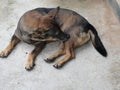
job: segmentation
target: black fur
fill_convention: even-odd
[[[91,30],[95,37],[94,41],[92,41],[93,44],[95,48],[99,53],[105,57],[107,57],[107,52],[101,41],[95,28],[90,24],[89,25],[89,29]]]

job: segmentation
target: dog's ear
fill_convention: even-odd
[[[58,5],[58,7],[52,10],[48,13],[48,17],[52,18],[50,19],[55,19],[56,16],[59,11],[60,7]]]

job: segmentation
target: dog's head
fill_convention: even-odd
[[[57,24],[55,18],[57,14],[59,11],[59,7],[56,8],[52,10],[47,14],[43,16],[40,20],[39,26],[38,30],[35,31],[33,37],[31,37],[37,40],[44,41],[54,41],[58,40],[65,41],[69,39],[70,37],[70,35],[63,32]]]

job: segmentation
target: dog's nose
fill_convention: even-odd
[[[63,42],[67,41],[70,37],[70,35],[69,34],[65,34],[65,36],[63,40]]]
[[[70,35],[68,34],[66,34],[66,38],[69,39],[70,37]]]

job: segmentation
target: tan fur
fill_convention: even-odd
[[[33,67],[34,63],[35,55],[30,53],[28,56],[28,58],[27,62],[25,66],[26,69],[31,69]]]
[[[95,36],[91,30],[88,31],[89,35],[91,35],[91,38],[93,42],[94,45],[95,43]]]
[[[35,47],[33,51],[30,53],[29,53],[27,62],[25,66],[25,69],[30,70],[34,67],[35,63],[34,65],[35,59],[40,52],[41,52],[44,47],[45,44],[38,43]]]
[[[12,40],[11,41],[8,45],[4,50],[0,52],[0,57],[7,57],[9,54],[14,48],[18,43],[20,40],[16,37]]]
[[[89,40],[90,40],[90,34],[88,33],[80,33],[80,36],[78,37],[76,42],[74,42],[74,47],[76,47],[80,46],[84,44]]]

